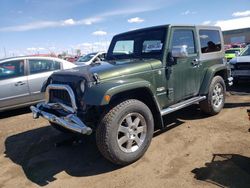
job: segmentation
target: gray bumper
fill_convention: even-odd
[[[77,109],[74,93],[71,88],[67,85],[53,84],[51,84],[47,86],[46,91],[46,102],[40,103],[35,106],[31,106],[30,108],[33,114],[33,118],[36,119],[40,117],[40,116],[46,119],[51,122],[59,125],[73,132],[77,132],[77,133],[90,135],[92,133],[92,129],[84,124],[76,115]],[[69,95],[71,100],[72,107],[66,106],[65,104],[59,103],[50,103],[49,100],[49,94],[52,89],[60,90],[64,90],[68,92]],[[68,113],[67,114],[66,116],[61,116],[59,117],[49,112],[59,110],[63,110]]]
[[[35,107],[36,106],[31,106],[30,108],[33,114],[33,118],[36,119],[40,117],[42,117],[53,123],[55,123],[73,132],[77,132],[77,133],[90,135],[92,133],[92,129],[91,128],[86,126],[75,114],[70,114],[64,117],[58,117],[55,115],[41,110],[41,108],[52,108],[45,103],[40,103]]]

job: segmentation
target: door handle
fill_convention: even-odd
[[[25,84],[25,82],[19,81],[20,82],[16,82],[15,85],[16,86],[26,85]]]
[[[199,65],[200,63],[198,59],[194,59],[192,62],[192,65],[195,66]]]

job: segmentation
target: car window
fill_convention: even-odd
[[[97,53],[91,53],[86,55],[82,57],[81,57],[76,61],[78,62],[87,62],[91,60]]]
[[[121,41],[117,41],[113,50],[113,54],[117,55],[128,54],[133,54],[134,52],[134,40],[119,40]]]
[[[241,55],[242,56],[250,56],[250,46],[247,46],[243,51]]]
[[[106,60],[111,60],[137,58],[149,59],[153,58],[158,59],[162,59],[163,57],[163,53],[164,45],[166,34],[166,28],[155,28],[157,29],[152,29],[140,30],[132,32],[128,34],[124,34],[115,36],[112,40],[110,47],[106,56]]]
[[[195,44],[194,39],[194,34],[192,30],[186,30],[180,29],[182,30],[175,30],[173,34],[171,49],[178,48],[180,48],[182,46],[187,46],[188,55],[189,54],[195,54],[196,52]]]
[[[13,78],[21,76],[24,76],[24,61],[22,60],[18,60],[20,61],[9,61],[4,63],[0,63],[0,80],[9,79],[9,78]]]
[[[29,68],[30,74],[33,74],[47,72],[57,70],[61,69],[60,68],[60,63],[55,61],[49,60],[43,60],[35,59],[33,60],[29,60]]]
[[[216,52],[221,50],[221,43],[220,34],[218,30],[200,30],[199,33],[200,42],[201,46],[201,52],[203,53],[207,53]]]

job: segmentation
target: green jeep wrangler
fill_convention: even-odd
[[[127,32],[114,36],[107,53],[106,61],[93,63],[89,65],[54,73],[48,80],[41,90],[45,92],[46,102],[31,107],[34,118],[42,117],[48,120],[53,127],[63,132],[74,132],[86,135],[95,133],[97,146],[104,157],[115,164],[126,165],[140,159],[150,145],[154,130],[164,128],[163,116],[198,102],[202,111],[211,115],[218,114],[224,106],[226,86],[233,84],[224,57],[224,47],[222,33],[219,27],[183,25],[164,25]]]

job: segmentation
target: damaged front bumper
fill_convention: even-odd
[[[46,102],[40,103],[35,106],[31,106],[30,108],[33,114],[33,118],[36,119],[40,117],[42,117],[53,123],[54,123],[73,132],[77,132],[77,133],[89,135],[92,133],[92,129],[84,124],[81,119],[78,118],[76,114],[77,110],[74,93],[70,87],[66,85],[54,84],[52,84],[47,86],[46,93]],[[64,90],[66,90],[70,96],[72,107],[66,106],[65,104],[59,103],[50,103],[49,100],[49,94],[51,89]],[[65,112],[66,113],[55,113],[61,110]],[[65,114],[67,115],[62,115]]]

